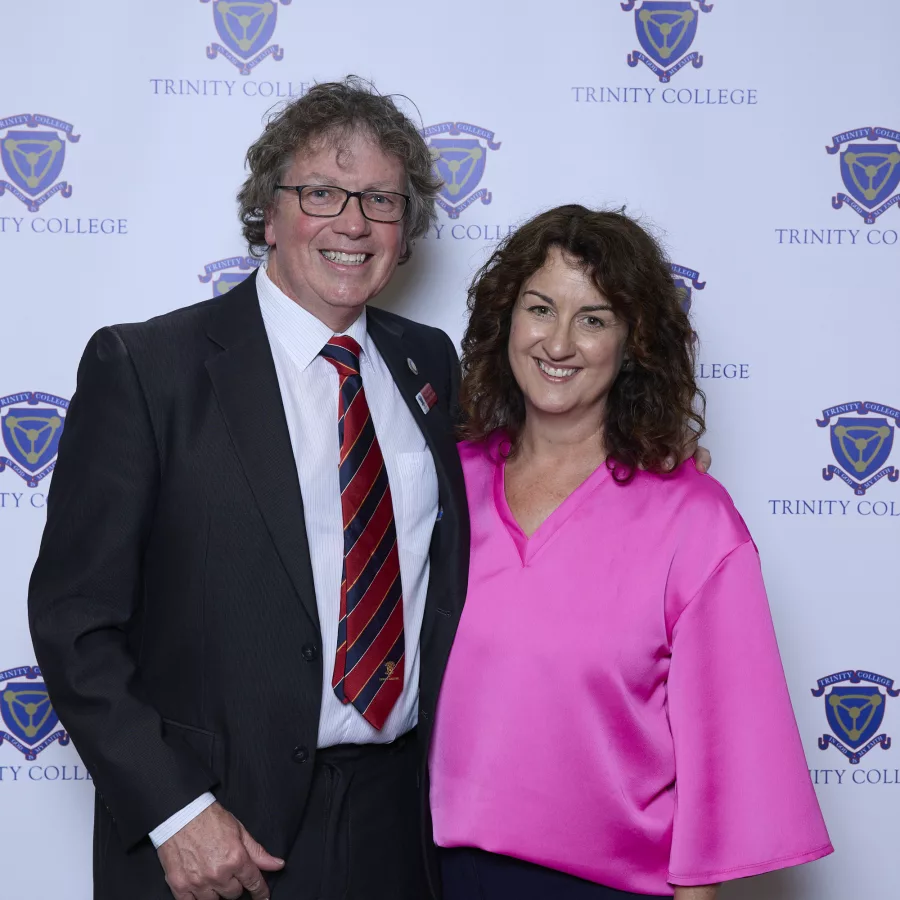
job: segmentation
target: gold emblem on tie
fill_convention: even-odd
[[[393,675],[396,668],[396,662],[392,661],[387,661],[385,664],[385,675],[380,681],[397,680],[397,677]]]

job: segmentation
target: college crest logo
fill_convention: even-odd
[[[819,679],[816,688],[810,691],[815,698],[824,696],[827,723],[833,734],[824,734],[818,741],[819,750],[826,750],[831,744],[845,755],[851,764],[857,765],[862,757],[878,744],[886,751],[891,745],[891,739],[886,733],[876,734],[882,726],[888,697],[895,698],[900,695],[900,691],[893,688],[893,680],[877,674],[861,670],[847,670]]]
[[[670,262],[670,267],[676,287],[680,296],[682,309],[685,313],[689,313],[692,305],[692,296],[693,290],[704,290],[706,283],[699,280],[700,276],[697,271]]]
[[[427,142],[434,160],[435,170],[444,183],[436,202],[452,219],[457,219],[461,212],[480,199],[483,204],[490,204],[492,196],[488,190],[479,187],[485,171],[488,150],[495,151],[502,145],[494,140],[494,133],[480,127],[462,122],[447,122],[423,128],[420,132]]]
[[[73,187],[65,181],[56,181],[63,167],[67,142],[77,143],[81,136],[74,134],[74,125],[45,115],[22,114],[0,119],[0,132],[6,131],[0,138],[0,158],[5,174],[11,181],[0,179],[0,197],[7,191],[26,205],[29,212],[37,212],[46,201],[59,192],[65,199],[71,196]],[[22,125],[29,130],[21,130]]]
[[[237,67],[241,75],[249,75],[253,69],[271,55],[276,62],[283,59],[284,51],[276,44],[269,45],[276,27],[278,4],[289,5],[293,0],[200,0],[201,3],[212,3],[213,15],[217,32],[225,46],[214,41],[207,49],[207,58],[214,59],[220,54]]]
[[[832,155],[840,153],[840,167],[843,183],[850,194],[839,192],[832,199],[833,209],[839,209],[845,204],[863,217],[866,224],[872,225],[880,215],[900,201],[900,133],[888,128],[877,127],[856,129],[834,136],[826,151]]]
[[[198,275],[199,281],[204,284],[212,283],[213,297],[221,296],[246,279],[256,269],[262,264],[262,260],[251,257],[236,256],[219,260],[204,266],[204,274]],[[228,271],[234,269],[239,271]]]
[[[869,402],[853,402],[839,405],[823,410],[822,419],[817,419],[817,425],[822,428],[830,426],[832,451],[838,465],[831,464],[823,469],[823,478],[828,481],[837,476],[855,491],[856,496],[862,496],[874,485],[885,477],[891,482],[900,481],[900,469],[892,465],[885,465],[892,451],[895,428],[900,428],[900,410],[881,404]],[[832,424],[831,419],[836,417],[836,421]],[[893,418],[893,426],[888,420]]]
[[[674,75],[689,63],[695,68],[703,66],[703,57],[696,51],[689,52],[697,33],[700,12],[710,13],[714,6],[699,0],[692,2],[660,2],[656,0],[626,0],[619,4],[624,12],[635,11],[635,27],[639,43],[645,52],[635,50],[627,56],[628,65],[633,68],[641,61],[656,75],[661,83],[668,83]]]
[[[0,397],[0,473],[8,467],[27,482],[28,487],[34,488],[55,469],[57,452],[65,421],[64,412],[69,406],[69,401],[56,396],[40,392],[23,392],[17,394]]]
[[[34,761],[37,755],[57,740],[63,747],[71,743],[67,732],[60,727],[59,720],[51,704],[39,667],[24,666],[0,672],[0,747],[5,741],[25,755],[26,760]]]

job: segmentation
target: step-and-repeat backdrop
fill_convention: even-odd
[[[0,112],[0,780],[0,896],[89,899],[92,781],[48,701],[26,630],[26,591],[43,524],[45,501],[81,350],[100,325],[141,319],[227,291],[257,266],[241,242],[234,197],[243,177],[243,156],[273,105],[300,95],[314,82],[356,73],[397,95],[436,151],[445,182],[437,222],[379,302],[461,337],[466,281],[500,238],[539,209],[569,201],[625,207],[662,236],[702,342],[698,376],[707,395],[714,473],[731,491],[761,549],[781,649],[809,766],[837,853],[815,864],[729,886],[724,897],[835,900],[849,896],[894,896],[900,887],[896,842],[900,792],[900,606],[900,365],[898,361],[900,243],[900,115],[895,73],[900,6],[895,0],[627,0],[489,0],[435,5],[396,0],[327,4],[310,0],[167,0],[78,4],[49,0],[5,5]],[[756,688],[750,679],[730,686],[736,707]]]

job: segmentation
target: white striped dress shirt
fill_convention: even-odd
[[[323,692],[318,735],[318,748],[347,743],[382,743],[392,741],[416,725],[420,661],[419,640],[428,583],[430,542],[438,511],[438,485],[433,459],[423,436],[374,343],[367,337],[365,309],[345,333],[357,340],[362,350],[360,361],[362,381],[390,482],[397,535],[403,596],[406,673],[403,691],[381,731],[372,727],[352,705],[340,703],[331,686],[336,651],[343,552],[343,523],[340,498],[338,426],[338,375],[334,367],[318,354],[334,332],[276,288],[262,267],[258,270],[257,284],[261,313],[272,351],[299,479],[322,638]],[[204,794],[150,833],[157,848],[215,800],[212,794]]]

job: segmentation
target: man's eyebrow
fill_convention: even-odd
[[[311,185],[318,184],[330,186],[341,187],[333,177],[324,175],[320,173],[313,172],[308,175],[305,183]],[[370,183],[364,190],[381,190],[395,192],[402,192],[394,182],[389,181],[375,181]]]

